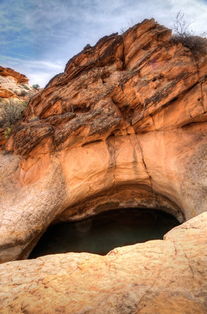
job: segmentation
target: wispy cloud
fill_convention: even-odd
[[[102,36],[118,31],[144,19],[154,17],[160,23],[172,28],[175,20],[176,15],[180,10],[185,14],[185,18],[192,30],[196,33],[200,33],[207,31],[206,27],[207,13],[207,0],[147,0],[143,1],[135,0],[65,0],[0,0],[0,29],[1,55],[0,62],[9,67],[16,64],[16,69],[26,74],[31,78],[33,82],[43,85],[56,73],[63,70],[65,64],[69,58],[79,51],[88,43],[93,44]],[[8,56],[14,60],[9,60]]]
[[[51,78],[52,77],[58,73],[62,72],[64,69],[65,64],[60,62],[56,62],[56,63],[43,60],[24,60],[17,58],[9,57],[0,55],[0,63],[2,64],[1,60],[5,60],[7,66],[13,68],[18,71],[25,74],[29,77],[30,81],[31,84],[35,84],[37,83],[41,86],[43,87]]]

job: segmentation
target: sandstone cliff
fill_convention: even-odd
[[[1,294],[1,304],[11,312],[48,313],[45,307],[67,312],[68,304],[73,305],[72,312],[85,313],[112,313],[145,313],[207,313],[206,263],[206,223],[207,185],[206,176],[207,162],[206,157],[207,149],[207,56],[204,50],[192,49],[173,37],[170,30],[157,24],[152,18],[136,25],[121,35],[115,34],[102,38],[94,47],[88,46],[68,62],[64,72],[54,77],[43,90],[30,100],[23,120],[16,124],[0,156],[0,261],[5,262],[26,258],[48,226],[53,222],[80,219],[111,209],[134,207],[161,209],[174,215],[180,222],[189,221],[167,235],[165,241],[155,241],[113,251],[109,256],[101,257],[85,254],[70,254],[53,257],[44,257],[35,261],[22,261],[5,264],[0,270],[2,287]],[[106,290],[106,284],[115,288],[113,297],[110,289]],[[11,279],[10,270],[15,275]],[[16,277],[18,271],[22,274]]]
[[[87,47],[67,63],[64,73],[59,74],[50,81],[44,90],[31,101],[28,107],[25,120],[15,134],[13,149],[20,155],[28,157],[29,153],[38,145],[47,142],[47,152],[59,151],[65,148],[83,145],[94,141],[105,140],[111,136],[117,136],[185,128],[191,124],[206,121],[206,54],[197,54],[177,40],[173,40],[170,30],[157,24],[154,20],[147,20],[130,29],[122,35],[114,34],[103,38],[93,47]]]
[[[64,72],[54,77],[42,91],[32,98],[27,107],[24,120],[17,124],[6,144],[7,155],[2,155],[0,168],[2,180],[0,187],[2,228],[0,230],[2,246],[8,252],[1,251],[2,261],[27,255],[41,234],[53,220],[80,219],[104,210],[125,207],[145,207],[160,208],[171,213],[182,222],[206,210],[206,153],[207,63],[207,54],[193,51],[173,38],[170,30],[158,24],[152,19],[136,25],[121,35],[115,34],[102,38],[94,47],[87,47],[68,62]]]

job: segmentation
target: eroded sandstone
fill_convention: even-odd
[[[50,255],[33,260],[9,262],[0,266],[0,313],[99,313],[116,313],[169,314],[173,313],[180,314],[206,314],[207,307],[207,211],[167,233],[164,240],[156,240],[115,249],[105,256],[83,253],[73,253]]]
[[[22,117],[22,113],[27,105],[31,97],[38,92],[38,90],[29,85],[29,81],[27,77],[23,74],[19,73],[12,69],[0,66],[0,150],[4,150],[6,141],[9,136],[13,128],[13,124]]]
[[[21,101],[29,100],[29,98],[36,93],[38,93],[36,89],[29,85],[29,79],[24,75],[12,69],[0,66],[0,94],[1,106],[2,106],[2,103],[3,99],[1,99],[2,98],[14,98],[17,102],[17,100]]]
[[[6,152],[2,153],[0,170],[2,181],[0,188],[1,207],[0,248],[0,262],[26,258],[43,232],[53,221],[80,219],[110,209],[128,207],[142,207],[159,208],[171,213],[181,222],[189,219],[205,211],[207,202],[206,187],[206,138],[207,54],[194,55],[192,51],[181,43],[173,40],[170,30],[158,24],[152,19],[136,25],[122,35],[114,34],[104,37],[93,47],[87,46],[84,50],[69,61],[64,72],[54,77],[42,91],[32,98],[25,112],[25,119],[17,124],[6,144]]]

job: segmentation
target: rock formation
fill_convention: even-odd
[[[14,98],[20,102],[22,99],[22,101],[29,100],[37,91],[36,89],[29,85],[29,81],[27,77],[24,75],[19,73],[14,70],[9,68],[5,68],[1,66],[0,67],[0,99],[2,103],[2,98]]]
[[[136,25],[121,35],[115,34],[101,38],[94,47],[87,46],[84,50],[69,61],[64,72],[54,77],[43,90],[32,98],[24,114],[25,118],[16,125],[0,157],[0,201],[1,205],[0,218],[0,262],[26,258],[48,226],[53,222],[80,219],[111,209],[134,207],[159,208],[172,214],[181,222],[192,218],[205,211],[207,202],[206,160],[207,138],[207,56],[203,49],[191,49],[178,40],[174,40],[170,30],[157,24],[152,18]],[[150,271],[143,274],[146,287],[139,287],[139,270],[136,278],[117,295],[117,304],[128,304],[121,299],[131,299],[135,310],[139,309],[138,301],[142,294],[140,313],[153,313],[157,309],[156,305],[167,301],[174,312],[181,313],[183,303],[193,314],[197,305],[197,313],[204,313],[207,308],[204,286],[206,273],[199,273],[204,266],[205,240],[199,240],[199,232],[203,234],[203,227],[190,231],[183,240],[182,234],[183,226],[171,232],[181,238],[177,239],[179,248],[173,247],[174,240],[157,241],[118,250],[106,257],[77,254],[41,258],[36,261],[15,262],[3,266],[9,270],[21,269],[24,274],[32,264],[35,272],[38,267],[44,272],[44,263],[57,274],[58,265],[64,265],[63,272],[67,272],[78,259],[89,261],[84,267],[90,272],[92,257],[99,263],[97,277],[108,268],[103,264],[112,258],[114,263],[124,265],[125,257],[131,264],[127,267],[136,269],[140,258],[141,270],[151,261]],[[154,276],[160,277],[159,266],[154,274],[154,262],[163,265],[158,260],[162,254],[166,260],[166,273],[170,269],[169,282],[160,283],[164,273],[157,282]],[[10,294],[8,304],[12,303],[15,313],[20,305],[24,308],[23,291],[17,301],[13,301]],[[54,291],[61,280],[78,280],[82,278],[81,269],[77,279],[60,276],[54,284]],[[152,291],[154,303],[149,302],[145,311],[146,291]],[[146,261],[141,251],[143,247],[150,251],[155,248],[155,256],[148,251]],[[110,282],[121,275],[120,269],[112,279],[106,276],[103,280]],[[132,295],[128,295],[132,282],[136,287]],[[193,277],[197,280],[194,287],[188,285]],[[207,216],[203,213],[201,221],[205,227]],[[174,276],[174,253],[178,254],[175,260],[176,278]],[[110,299],[108,294],[107,304],[114,304],[114,298]],[[93,302],[100,302],[98,306],[105,302],[104,298]],[[190,257],[194,266],[188,263],[188,252]],[[34,312],[32,305],[28,305],[30,313]],[[198,294],[195,293],[197,283],[200,288]],[[10,280],[5,273],[4,283]],[[160,286],[163,293],[156,293]],[[181,253],[181,245],[184,245],[184,252]],[[185,279],[188,289],[184,290]],[[193,237],[194,232],[198,232],[197,237]],[[93,268],[91,273],[97,276]],[[49,296],[54,293],[52,287]],[[184,269],[188,269],[185,277]],[[178,277],[183,274],[182,280]]]
[[[12,78],[11,77],[19,84],[28,84],[29,82],[28,78],[25,75],[15,71],[16,70],[10,69],[12,68],[7,68],[0,66],[0,76],[3,77],[8,78],[8,77]]]
[[[115,249],[105,256],[83,253],[79,254],[73,253],[50,255],[33,260],[11,262],[0,265],[0,313],[9,313],[96,313],[100,314],[111,313],[169,314],[173,313],[180,314],[205,314],[207,309],[207,213],[203,213],[171,231],[165,236],[165,240],[157,240]]]
[[[20,118],[22,112],[25,108],[29,101],[32,96],[37,93],[37,89],[30,86],[28,78],[24,75],[17,72],[12,69],[0,66],[0,146],[4,145],[6,141],[7,133],[6,128],[10,128],[12,123]]]

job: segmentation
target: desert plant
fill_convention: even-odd
[[[178,12],[176,16],[175,22],[174,25],[174,34],[172,38],[174,43],[181,43],[191,51],[194,56],[197,56],[201,54],[206,54],[207,52],[207,40],[205,37],[199,36],[195,36],[192,31],[192,30],[189,29],[189,23],[188,25],[184,18],[184,14],[182,12]]]
[[[4,136],[5,138],[9,138],[12,132],[12,127],[6,127],[4,130]]]
[[[23,89],[30,90],[30,87],[26,84],[21,85],[25,88]]]
[[[5,128],[9,128],[22,118],[24,109],[27,105],[27,102],[25,101],[21,103],[15,104],[14,104],[10,99],[8,103],[3,105],[1,110],[0,117],[0,127]]]
[[[185,37],[191,35],[192,33],[193,32],[189,30],[189,26],[190,26],[185,20],[184,15],[185,14],[180,11],[179,11],[176,16],[173,29],[176,35],[179,36]]]
[[[33,84],[32,87],[35,89],[39,89],[41,87],[37,84]]]

